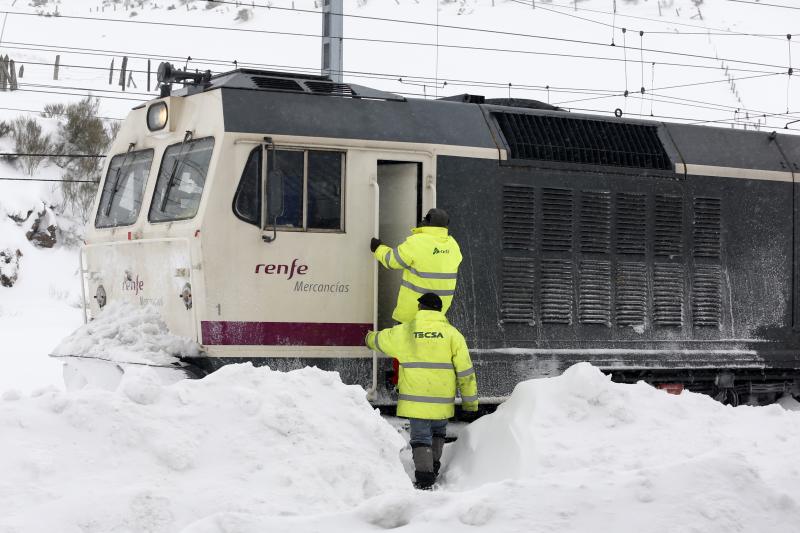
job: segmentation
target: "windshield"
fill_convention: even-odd
[[[142,201],[145,184],[150,171],[154,153],[151,149],[115,155],[110,163],[104,184],[95,223],[95,228],[103,228],[132,225],[138,217]]]
[[[170,146],[164,152],[148,218],[152,222],[161,222],[188,219],[194,217],[198,209],[213,149],[214,139],[210,137],[193,141],[189,141]]]

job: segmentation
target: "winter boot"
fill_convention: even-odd
[[[445,437],[434,436],[432,442],[432,450],[433,468],[434,476],[438,478],[439,471],[441,466],[440,462],[445,442]]]
[[[416,444],[412,444],[412,455],[415,468],[415,476],[416,480],[414,484],[415,488],[425,490],[429,490],[433,485],[435,481],[435,476],[433,470],[433,459],[432,450],[430,446]]]

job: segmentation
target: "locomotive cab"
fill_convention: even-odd
[[[353,103],[353,95],[331,95],[337,88],[323,77],[274,77],[259,71],[238,70],[179,90],[131,111],[113,145],[83,253],[87,317],[95,314],[108,302],[124,300],[157,307],[172,332],[200,342],[205,354],[193,363],[211,371],[225,363],[249,361],[283,369],[312,365],[341,372],[344,381],[362,384],[379,403],[378,390],[387,366],[363,345],[368,330],[389,325],[402,273],[379,268],[368,248],[370,238],[379,236],[387,242],[401,243],[428,208],[435,206],[436,148],[427,143],[358,138],[347,133],[370,129],[369,114],[352,115],[342,132],[332,123],[327,134],[307,135],[297,130],[324,130],[304,103],[328,106],[333,99]],[[400,96],[359,89],[371,101],[385,106],[404,102]],[[496,157],[496,150],[486,150],[483,156]],[[290,86],[303,90],[281,91]]]

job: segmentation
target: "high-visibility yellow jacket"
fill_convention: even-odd
[[[418,308],[417,300],[423,293],[432,292],[441,297],[443,305],[442,312],[446,313],[451,304],[456,285],[458,268],[462,259],[460,249],[455,239],[448,235],[448,229],[441,227],[424,226],[412,229],[412,234],[401,244],[394,248],[381,244],[374,252],[375,258],[386,268],[404,270],[401,285],[392,318],[402,323],[412,320]]]
[[[430,310],[419,310],[412,321],[376,332],[369,332],[366,339],[367,347],[398,359],[400,364],[397,415],[403,417],[436,420],[448,419],[454,415],[454,406],[457,387],[461,395],[463,410],[476,411],[478,407],[477,382],[466,342],[462,334],[448,322],[443,313]]]

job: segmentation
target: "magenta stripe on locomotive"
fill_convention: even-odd
[[[295,346],[363,346],[365,334],[372,328],[372,324],[354,323],[318,323],[296,322],[253,322],[231,321],[201,321],[203,345],[272,345]]]

